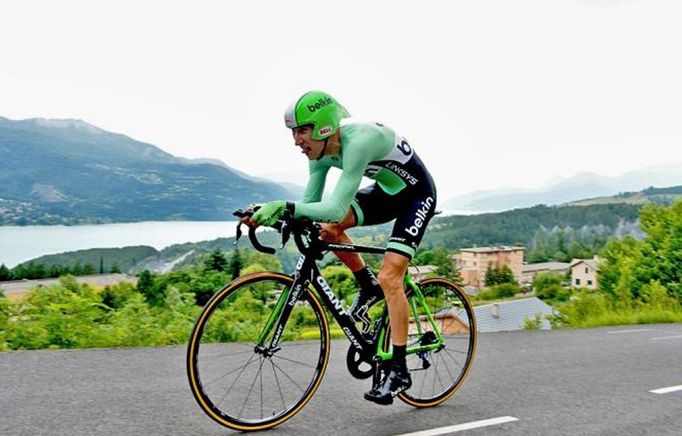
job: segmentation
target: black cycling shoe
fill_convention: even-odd
[[[381,405],[389,405],[393,403],[393,398],[402,392],[410,388],[412,384],[410,375],[407,368],[396,365],[392,365],[388,373],[385,377],[378,385],[373,387],[370,391],[364,393],[364,397],[365,399]]]
[[[368,314],[368,311],[371,306],[384,299],[383,291],[378,284],[368,289],[364,289],[361,287],[355,299],[349,309],[350,314],[356,321],[362,323],[361,333],[365,334],[369,333],[371,324]]]

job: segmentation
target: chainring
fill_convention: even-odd
[[[351,345],[348,350],[346,358],[347,368],[352,376],[358,379],[367,379],[373,376],[374,372],[374,364],[371,358],[364,355]],[[363,363],[366,369],[363,369]]]

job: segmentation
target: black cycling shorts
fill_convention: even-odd
[[[434,214],[436,206],[436,190],[432,181],[429,177],[413,189],[408,188],[394,195],[388,194],[376,183],[360,190],[356,195],[351,208],[355,216],[357,226],[375,225],[389,222],[395,219],[395,223],[386,250],[401,254],[411,259],[414,255],[418,246],[422,239],[428,223]]]

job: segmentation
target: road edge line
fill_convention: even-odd
[[[402,434],[395,436],[433,436],[473,429],[512,422],[518,421],[518,418],[507,416],[492,418],[483,420],[449,426]]]

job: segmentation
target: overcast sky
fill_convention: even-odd
[[[294,149],[292,139],[283,124],[283,112],[290,101],[308,89],[322,89],[334,95],[354,116],[383,122],[404,134],[432,171],[442,199],[479,189],[510,187],[536,188],[553,179],[590,171],[612,176],[653,164],[682,161],[682,2],[676,0],[489,0],[433,2],[397,1],[252,1],[54,1],[0,0],[0,116],[11,118],[74,118],[151,143],[177,156],[217,158],[246,173],[304,184],[307,178],[307,160]]]

